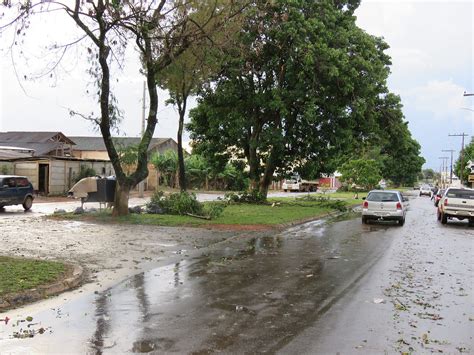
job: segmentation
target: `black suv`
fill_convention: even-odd
[[[0,209],[8,205],[16,205],[21,204],[26,212],[32,207],[34,196],[34,190],[32,185],[26,177],[10,175],[0,175]]]

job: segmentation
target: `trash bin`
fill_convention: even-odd
[[[97,178],[97,192],[89,192],[85,202],[92,202],[107,203],[114,202],[115,196],[115,192],[116,182],[115,178]]]

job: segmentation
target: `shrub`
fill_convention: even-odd
[[[314,201],[319,204],[319,205],[324,207],[328,207],[332,209],[335,209],[342,212],[347,210],[347,208],[344,202],[344,201],[339,200],[331,199],[328,197],[307,195],[300,198],[302,200],[310,201]]]
[[[95,176],[97,175],[95,170],[92,168],[85,165],[81,165],[78,173],[74,178],[74,183],[78,182],[79,181],[84,178],[88,177]]]
[[[233,192],[225,193],[224,198],[228,203],[241,203],[260,204],[266,202],[266,200],[265,196],[258,191],[256,190],[251,190],[250,192],[248,191],[243,191],[236,193]]]
[[[214,218],[218,217],[222,212],[224,208],[223,204],[215,203],[210,203],[205,208],[204,204],[198,201],[195,194],[186,192],[172,193],[166,196],[163,191],[156,191],[153,195],[150,202],[147,205],[147,211],[160,211],[165,214],[182,215],[186,215],[190,214],[200,216]]]

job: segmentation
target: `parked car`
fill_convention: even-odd
[[[437,207],[439,203],[440,200],[444,194],[446,190],[444,189],[439,189],[436,193],[434,197],[434,206]]]
[[[25,211],[31,209],[33,203],[34,197],[34,191],[32,185],[27,178],[23,176],[5,175],[0,175],[0,208],[11,205],[17,205],[21,204]]]
[[[407,200],[399,191],[383,190],[371,190],[363,202],[362,217],[362,223],[366,224],[371,220],[378,220],[382,221],[387,220],[397,221],[402,226],[405,222],[407,207]]]
[[[419,197],[420,196],[427,195],[427,196],[431,196],[432,191],[430,186],[428,185],[424,185],[420,187]]]
[[[468,219],[470,225],[474,225],[474,189],[452,188],[448,188],[438,203],[437,218],[442,224],[446,224],[450,218],[451,219],[456,218],[460,220]]]

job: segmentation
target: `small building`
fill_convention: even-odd
[[[73,154],[74,157],[85,159],[103,159],[109,160],[108,154],[102,137],[78,136],[72,136],[68,137],[75,143]],[[151,157],[153,153],[158,153],[162,154],[169,150],[178,151],[178,144],[173,138],[152,138],[149,145],[148,152],[148,156]],[[137,146],[140,142],[141,138],[137,137],[114,137],[114,144],[118,150],[133,146]],[[147,178],[145,181],[145,190],[154,190],[158,185],[158,172],[153,165],[149,163],[148,168],[149,173]]]
[[[52,194],[53,195],[65,194],[74,185],[82,167],[92,168],[99,175],[109,176],[114,174],[114,169],[109,160],[80,159],[71,157],[50,157],[38,157],[18,158],[13,160],[14,169],[13,174],[28,177],[34,188],[38,193],[46,195]]]

